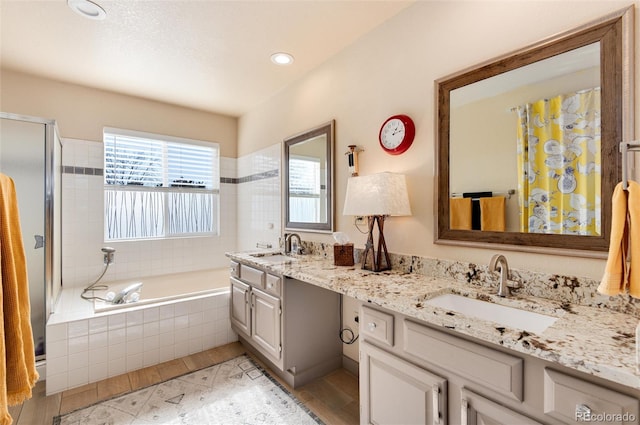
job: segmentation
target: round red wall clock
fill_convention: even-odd
[[[394,155],[398,155],[404,153],[411,145],[415,136],[415,126],[413,121],[409,116],[400,114],[389,117],[382,125],[379,134],[379,141],[382,148],[388,153]]]

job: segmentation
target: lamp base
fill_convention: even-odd
[[[391,263],[383,233],[384,221],[386,216],[382,215],[375,215],[373,216],[368,216],[368,237],[362,257],[362,269],[368,270],[376,272],[391,270]],[[374,247],[374,235],[373,235],[376,224],[378,229],[378,234],[377,253]],[[370,257],[371,261],[368,261]]]

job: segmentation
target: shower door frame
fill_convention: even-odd
[[[55,194],[55,172],[60,173],[58,184],[62,184],[61,179],[62,171],[61,158],[59,158],[60,164],[56,171],[55,152],[55,143],[59,144],[61,151],[62,145],[55,120],[19,114],[0,112],[0,119],[6,119],[44,125],[45,133],[44,148],[45,156],[44,160],[45,166],[44,197],[44,224],[45,274],[44,278],[45,286],[45,313],[44,317],[45,337],[45,348],[46,346],[46,323],[61,293],[62,281],[60,277],[58,284],[58,291],[54,291],[54,277],[55,249],[61,250],[61,240],[55,240]],[[46,347],[45,353],[36,357],[36,361],[46,359]],[[57,267],[58,272],[62,269],[59,263]],[[63,257],[60,251],[58,259]],[[63,202],[60,195],[59,203]],[[58,205],[60,212],[62,205]]]

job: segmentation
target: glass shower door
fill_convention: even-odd
[[[36,360],[42,358],[45,353],[46,292],[45,253],[44,241],[45,233],[45,157],[46,124],[42,123],[2,118],[0,125],[0,172],[12,178],[16,186],[22,234],[27,262],[31,308],[31,323],[33,332]]]

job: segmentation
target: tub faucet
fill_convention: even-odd
[[[129,301],[131,294],[135,293],[139,293],[143,285],[143,282],[137,282],[126,287],[113,298],[112,304],[123,304]]]
[[[285,234],[285,254],[302,254],[301,239],[297,233]],[[291,241],[295,238],[298,241]]]
[[[508,284],[509,274],[509,270],[507,260],[505,256],[501,254],[495,254],[490,261],[489,267],[489,271],[494,272],[498,271],[498,267],[500,271],[500,277],[498,287],[497,295],[501,297],[508,297],[510,294],[510,290]]]

